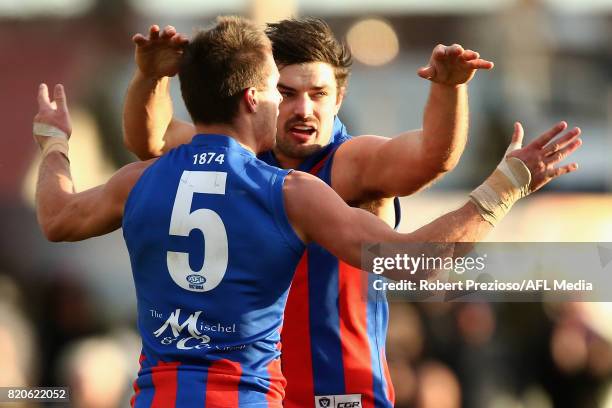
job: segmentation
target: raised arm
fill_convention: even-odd
[[[558,176],[574,171],[578,166],[574,163],[560,167],[554,167],[580,146],[579,129],[575,128],[560,136],[567,125],[562,121],[522,149],[523,130],[520,124],[516,124],[511,144],[500,164],[488,179],[470,194],[470,199],[459,209],[446,214],[411,233],[401,234],[394,231],[380,219],[365,211],[350,207],[323,182],[307,174],[295,172],[288,176],[284,187],[286,209],[290,220],[296,231],[305,242],[315,241],[346,262],[358,267],[361,261],[361,244],[378,242],[391,243],[432,243],[479,242],[499,222],[517,200],[540,188]]]
[[[418,75],[431,81],[430,93],[424,112],[422,129],[403,133],[391,139],[383,137],[369,135],[355,138],[342,146],[336,154],[333,173],[334,187],[348,202],[359,202],[374,197],[379,198],[408,195],[423,188],[456,166],[466,144],[468,131],[468,108],[467,85],[478,69],[490,69],[494,66],[492,62],[481,59],[478,53],[471,50],[465,50],[458,44],[450,46],[438,45],[434,49],[428,66],[419,69]]]
[[[70,117],[67,108],[65,94],[62,85],[56,85],[54,92],[54,100],[50,101],[47,86],[42,83],[39,88],[38,98],[39,110],[34,119],[34,136],[42,151],[42,158],[40,166],[36,191],[36,208],[37,218],[45,237],[51,241],[77,241],[111,232],[121,226],[125,201],[132,187],[150,162],[139,162],[124,167],[115,173],[106,184],[78,193],[76,192],[70,171],[70,164],[68,158],[68,140],[71,134]]]
[[[177,33],[174,27],[168,26],[160,33],[159,27],[155,25],[150,28],[148,38],[138,33],[132,38],[136,46],[135,57],[137,68],[128,88],[123,113],[124,143],[129,150],[143,160],[158,156],[172,148],[184,143],[188,143],[195,133],[195,129],[192,124],[174,119],[172,101],[170,95],[170,78],[177,73],[184,46],[188,41],[184,35]]]

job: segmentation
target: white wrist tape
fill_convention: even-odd
[[[60,129],[54,126],[43,123],[38,122],[34,122],[33,127],[33,134],[40,136],[53,137],[62,138],[66,140],[68,139],[68,135]]]
[[[68,135],[60,129],[51,125],[35,122],[33,125],[33,134],[41,149],[42,156],[43,158],[52,151],[59,151],[68,159]]]
[[[479,211],[484,219],[494,226],[502,219],[516,201],[526,196],[530,193],[531,174],[524,162],[515,157],[503,159],[498,166],[485,182],[475,189],[470,195],[471,199],[475,202]],[[506,153],[520,148],[520,144],[511,144]]]

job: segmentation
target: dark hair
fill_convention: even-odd
[[[199,31],[185,48],[179,71],[182,96],[194,123],[231,123],[237,114],[243,90],[250,87],[264,87],[268,73],[265,62],[267,53],[271,52],[271,44],[263,31],[250,21],[239,17],[218,17],[215,25],[211,28]]]
[[[268,38],[272,41],[273,53],[277,66],[315,62],[322,62],[330,64],[334,68],[336,81],[339,89],[346,86],[352,62],[352,58],[350,50],[346,44],[337,40],[328,24],[317,18],[304,18],[302,19],[288,19],[275,23],[268,24],[266,31]]]

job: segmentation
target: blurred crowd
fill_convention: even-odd
[[[536,408],[569,407],[610,407],[612,395],[612,337],[600,331],[596,324],[591,324],[592,319],[603,321],[609,320],[611,308],[593,303],[420,303],[414,304],[392,303],[390,331],[387,348],[389,363],[397,394],[397,407],[492,407],[496,408],[513,407]]]
[[[392,379],[395,387],[397,408],[434,408],[485,407],[497,408],[610,407],[612,403],[612,331],[609,323],[612,305],[607,303],[453,303],[431,302],[408,303],[391,298],[389,332],[386,349]],[[70,386],[71,406],[78,408],[114,408],[128,405],[137,370],[140,342],[133,322],[102,319],[85,285],[74,276],[48,280],[26,290],[23,284],[5,275],[0,275],[0,386]],[[22,407],[36,407],[41,405],[23,403]]]

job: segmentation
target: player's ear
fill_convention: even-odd
[[[243,95],[243,99],[246,105],[248,112],[252,113],[256,113],[258,104],[257,92],[256,88],[252,87],[250,87],[245,89]]]

